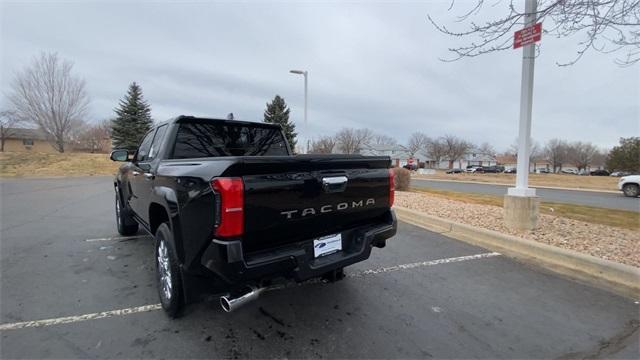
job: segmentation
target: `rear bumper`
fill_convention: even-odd
[[[270,250],[252,254],[243,254],[241,241],[225,241],[214,239],[202,255],[201,264],[231,284],[246,282],[265,280],[282,277],[299,281],[321,276],[328,272],[368,259],[370,255],[372,247],[384,247],[387,239],[395,235],[397,230],[397,221],[394,213],[391,209],[380,223],[362,226],[342,231],[342,251],[318,258],[314,258],[313,239],[310,239]]]

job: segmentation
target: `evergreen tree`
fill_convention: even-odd
[[[631,137],[627,138],[620,138],[619,146],[615,146],[609,153],[606,163],[606,167],[611,171],[626,171],[635,173],[640,171],[640,137]]]
[[[291,149],[295,149],[297,133],[295,131],[295,125],[289,121],[289,116],[290,110],[287,106],[284,99],[278,95],[276,95],[272,102],[266,104],[266,108],[264,112],[264,122],[269,123],[279,124],[282,128]]]
[[[133,150],[137,148],[144,135],[151,129],[153,122],[151,115],[151,109],[149,105],[143,98],[141,87],[134,81],[129,87],[128,91],[124,98],[120,100],[118,108],[114,109],[117,116],[112,122],[111,126],[112,130],[112,138],[114,148]]]

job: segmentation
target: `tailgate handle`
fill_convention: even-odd
[[[348,180],[347,176],[338,176],[336,177],[326,177],[322,178],[323,190],[327,193],[343,192],[346,188]]]

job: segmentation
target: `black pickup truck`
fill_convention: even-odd
[[[134,235],[140,226],[155,237],[157,282],[162,306],[171,317],[177,316],[181,307],[195,299],[204,287],[214,293],[223,293],[219,301],[226,312],[256,298],[263,289],[280,281],[303,281],[313,278],[323,278],[334,281],[344,277],[343,267],[368,259],[372,247],[382,248],[396,232],[396,218],[391,208],[394,198],[394,179],[389,157],[368,157],[357,155],[293,155],[280,127],[271,124],[181,116],[156,126],[145,135],[133,157],[125,150],[113,150],[111,160],[124,162],[114,179],[116,217],[119,234]]]

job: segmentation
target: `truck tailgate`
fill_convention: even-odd
[[[389,158],[382,157],[372,158],[361,157],[341,158],[309,157],[291,157],[283,164],[268,166],[264,163],[264,158],[257,164],[243,164],[243,174],[252,173],[251,168],[261,168],[256,174],[242,176],[245,192],[244,196],[245,208],[245,229],[243,237],[243,248],[249,252],[337,233],[352,227],[374,222],[389,211]],[[274,171],[265,171],[270,168]]]

